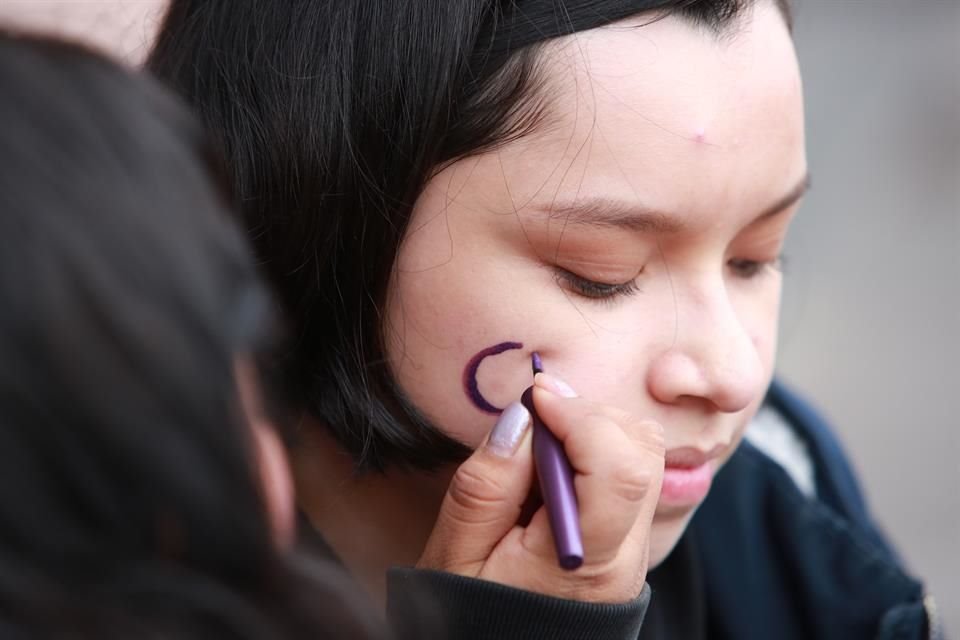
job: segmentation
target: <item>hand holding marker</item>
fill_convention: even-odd
[[[589,602],[621,603],[637,598],[645,584],[652,522],[660,492],[664,466],[663,428],[657,423],[636,418],[617,408],[578,398],[568,385],[549,373],[536,373],[533,387],[525,392],[530,411],[519,401],[506,407],[488,437],[454,473],[432,532],[417,566],[479,578],[543,594]],[[536,458],[544,504],[525,525],[518,522],[532,487]],[[535,373],[544,369],[539,357],[533,359]],[[553,439],[539,438],[537,428]]]

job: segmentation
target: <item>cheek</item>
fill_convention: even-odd
[[[779,325],[779,313],[782,284],[780,274],[775,274],[776,281],[752,298],[746,305],[745,318],[746,326],[767,375],[768,380],[772,377],[776,356]]]
[[[779,324],[779,313],[782,285],[782,274],[774,271],[758,282],[728,281],[727,290],[730,296],[730,301],[743,330],[750,338],[768,381],[772,376],[776,355]]]
[[[764,372],[764,390],[772,379],[775,367],[779,324],[779,310],[782,287],[782,277],[779,273],[774,275],[775,281],[734,303],[738,305],[738,314],[753,344]],[[751,418],[761,406],[765,394],[761,393],[743,413]],[[735,443],[740,444],[749,420],[745,420],[740,426],[735,436]]]
[[[517,339],[522,332],[522,326],[512,326],[495,312],[495,305],[484,307],[477,302],[488,299],[483,289],[464,297],[458,287],[423,274],[398,277],[388,305],[387,321],[391,329],[386,337],[387,355],[394,375],[407,397],[431,422],[456,439],[468,445],[476,445],[492,423],[496,409],[510,402],[504,397],[515,387],[522,389],[519,374],[523,367],[523,342]]]
[[[634,365],[618,362],[624,348],[635,353],[636,324],[623,321],[617,331],[589,320],[591,311],[574,304],[540,270],[514,266],[503,272],[500,265],[465,248],[443,265],[423,272],[397,273],[388,299],[386,345],[391,369],[407,397],[437,428],[471,447],[479,443],[494,423],[499,410],[517,399],[532,382],[531,352],[541,352],[547,370],[566,379],[583,395],[602,401],[615,399],[623,372]]]
[[[469,233],[455,213],[411,220],[412,233],[401,247],[389,292],[385,323],[386,352],[393,374],[410,401],[437,427],[467,445],[477,445],[496,419],[496,410],[515,400],[532,381],[529,352],[536,347],[535,312],[523,299],[529,270],[520,269],[501,248],[485,243],[482,233]]]

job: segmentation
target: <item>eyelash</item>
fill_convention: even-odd
[[[782,271],[784,260],[784,256],[779,256],[773,260],[761,261],[742,259],[732,259],[728,261],[728,265],[733,271],[735,276],[745,280],[749,280],[758,278],[773,272]]]
[[[635,278],[623,283],[606,283],[591,280],[561,268],[556,268],[556,275],[558,282],[564,283],[567,289],[584,298],[601,302],[612,302],[621,297],[628,297],[641,291]],[[779,256],[772,260],[762,261],[742,259],[732,259],[728,261],[728,266],[733,270],[735,275],[745,280],[751,280],[759,278],[772,272],[782,271],[785,260],[785,256]]]
[[[556,268],[557,281],[565,284],[567,289],[580,296],[591,300],[609,303],[621,297],[628,297],[640,291],[635,278],[623,283],[606,283],[590,280],[561,268]]]

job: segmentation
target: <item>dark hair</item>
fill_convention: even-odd
[[[181,93],[197,109],[226,154],[247,229],[294,326],[296,346],[285,358],[288,386],[308,411],[325,423],[362,468],[383,468],[395,462],[423,469],[464,457],[466,448],[430,426],[398,389],[384,354],[384,303],[396,253],[416,200],[428,179],[444,164],[527,134],[549,113],[549,96],[536,64],[539,45],[554,38],[603,25],[646,11],[654,18],[673,12],[719,34],[752,0],[420,0],[411,3],[388,0],[291,0],[267,5],[256,0],[173,0],[147,67]]]
[[[0,32],[0,310],[0,628],[4,637],[140,637],[155,634],[180,638],[312,638],[335,629],[352,637],[372,637],[376,618],[356,612],[360,600],[331,568],[276,549],[256,473],[252,434],[240,411],[233,365],[237,354],[255,353],[268,335],[270,303],[244,239],[230,218],[209,145],[187,109],[148,78],[135,75],[78,46]]]

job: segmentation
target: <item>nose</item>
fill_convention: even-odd
[[[678,302],[674,340],[651,362],[647,377],[648,392],[659,402],[667,404],[698,403],[710,406],[712,410],[728,413],[741,411],[751,404],[764,389],[765,378],[763,364],[757,347],[749,332],[737,315],[727,294],[719,292],[711,295],[695,296],[685,302]]]

